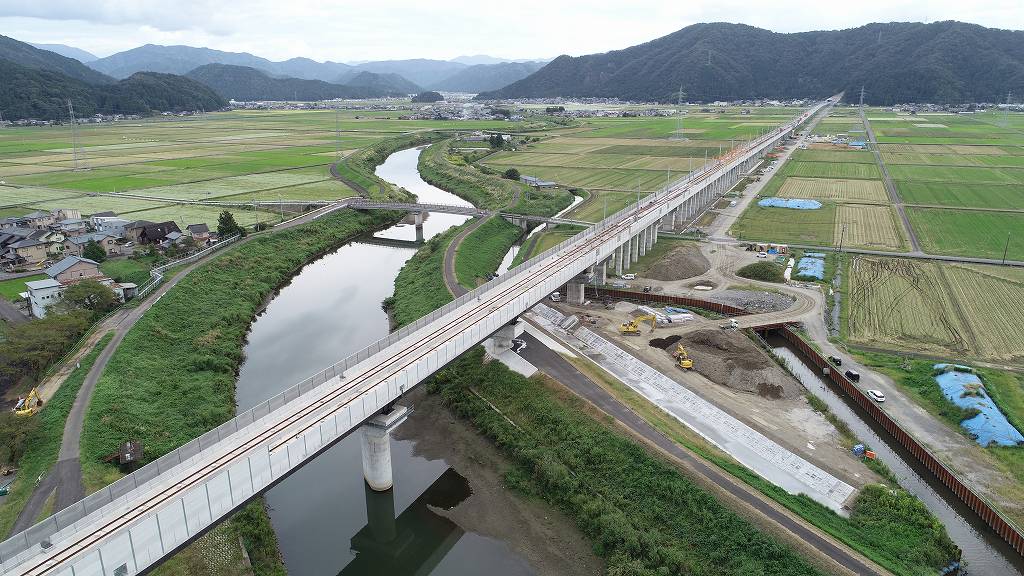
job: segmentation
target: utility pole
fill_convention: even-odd
[[[838,248],[838,252],[842,253],[842,248],[845,235],[845,233],[847,225],[845,222],[842,226],[840,240]]]
[[[683,93],[681,84],[679,89],[676,109],[677,121],[676,131],[671,139],[674,140],[686,140],[683,130],[683,120],[682,99]]]
[[[1007,234],[1007,238],[1004,246],[1004,250],[1002,260],[1002,264],[1004,264],[1005,266],[1008,247],[1008,246],[1010,239],[1011,234],[1009,231]]]
[[[1008,127],[1009,125],[1008,115],[1011,101],[1012,91],[1008,91],[1006,105],[1003,112],[1003,116],[1002,123],[1003,127]]]
[[[341,147],[340,124],[339,109],[336,104],[335,111],[336,135],[336,159],[339,160],[341,159]]]

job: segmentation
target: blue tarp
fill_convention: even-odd
[[[666,306],[664,311],[668,314],[691,314],[691,311],[684,309],[670,306]]]
[[[805,210],[812,210],[821,208],[822,204],[816,200],[802,199],[794,199],[772,197],[759,200],[758,205],[764,207],[775,207],[796,209]]]
[[[801,258],[797,263],[797,267],[796,276],[809,277],[813,277],[821,280],[824,276],[825,263],[823,259],[806,256]]]
[[[980,445],[984,447],[993,441],[1002,446],[1015,446],[1024,443],[1024,436],[1008,422],[1006,418],[987,394],[981,381],[976,374],[968,372],[951,369],[935,377],[945,396],[958,406],[968,409],[976,409],[980,412],[974,417],[961,422],[961,426],[968,430]],[[964,395],[965,390],[976,387],[978,391],[976,395]],[[947,364],[935,364],[935,368],[941,370],[952,368]],[[969,369],[960,365],[956,368]]]

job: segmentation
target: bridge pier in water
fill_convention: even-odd
[[[380,492],[390,490],[393,486],[390,439],[390,432],[408,418],[409,410],[406,406],[395,406],[389,411],[379,413],[362,425],[362,460],[364,477],[368,486],[375,491]]]
[[[416,242],[420,243],[424,242],[424,237],[423,224],[425,216],[425,213],[421,211],[422,212],[415,212],[414,215],[415,230],[416,236]]]

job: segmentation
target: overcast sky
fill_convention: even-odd
[[[553,57],[562,54],[579,55],[622,48],[656,38],[693,23],[719,21],[738,22],[782,32],[847,28],[871,22],[960,20],[998,28],[1024,29],[1024,9],[1020,0],[868,0],[840,3],[811,0],[781,0],[774,2],[741,2],[733,0],[638,0],[609,2],[572,0],[522,0],[515,2],[489,2],[485,0],[402,1],[250,0],[0,0],[0,33],[27,42],[69,44],[103,56],[148,43],[202,46],[223,50],[249,52],[275,61],[303,55],[318,60],[350,61],[376,59],[432,58],[447,59],[461,55],[486,54],[508,58]]]

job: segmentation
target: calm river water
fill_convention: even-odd
[[[464,531],[452,522],[434,513],[429,507],[450,508],[468,496],[472,487],[443,461],[431,461],[413,454],[414,442],[391,439],[395,487],[390,493],[377,494],[365,489],[361,466],[359,432],[346,438],[269,491],[266,497],[287,569],[291,575],[414,575],[459,576],[486,572],[491,576],[533,575],[528,563],[503,542]],[[388,334],[388,319],[380,303],[394,292],[394,279],[403,264],[415,253],[413,249],[381,246],[357,240],[304,267],[253,322],[237,386],[238,408],[243,411]],[[416,194],[421,202],[469,205],[464,200],[425,183],[416,170],[420,150],[410,149],[395,153],[376,171],[379,176]],[[431,214],[423,224],[426,239],[466,220],[462,215]],[[400,224],[375,234],[377,238],[415,240],[415,230],[411,224]]]

